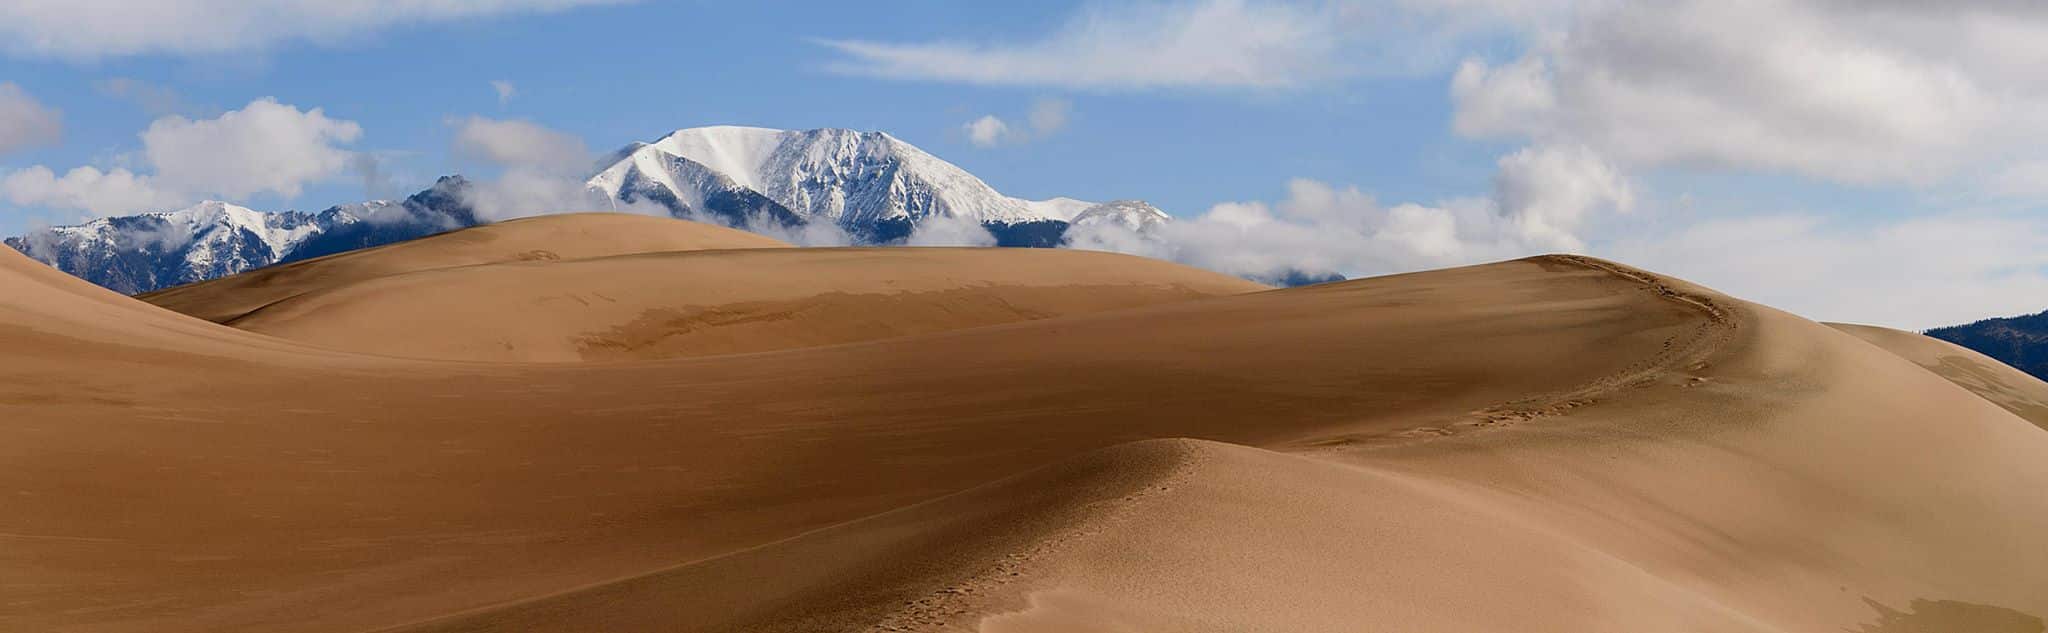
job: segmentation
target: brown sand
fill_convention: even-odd
[[[1826,324],[1885,349],[1923,367],[2043,428],[2048,430],[2048,383],[1990,357],[1943,340],[1916,333],[1874,326],[1834,323]]]
[[[1374,630],[1685,631],[2037,631],[2048,597],[2048,433],[1916,364],[1819,324],[1600,260],[1549,258],[1144,306],[822,347],[633,363],[525,365],[433,362],[331,353],[147,308],[0,252],[0,494],[0,630],[59,631],[775,631],[1341,631]]]
[[[456,360],[548,362],[649,359],[752,352],[853,342],[1258,291],[1269,288],[1241,279],[1154,260],[1107,253],[1048,249],[1019,250],[912,248],[778,249],[654,253],[568,261],[465,266],[381,277],[293,296],[227,322],[235,327],[330,348],[385,355]]]
[[[759,235],[714,225],[641,215],[610,213],[579,213],[530,217],[459,230],[405,242],[322,257],[138,295],[143,301],[207,320],[225,322],[284,298],[381,277],[415,271],[492,263],[549,261],[652,252],[789,247],[786,243]]]

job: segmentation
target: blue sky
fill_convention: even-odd
[[[139,209],[77,203],[98,181],[61,187],[20,174],[125,169],[151,182],[116,198],[140,209],[214,196],[261,209],[307,209],[415,191],[445,173],[489,177],[498,167],[451,149],[461,125],[472,117],[529,122],[573,137],[599,152],[684,127],[720,124],[884,130],[964,167],[1011,196],[1147,199],[1186,221],[1174,254],[1271,250],[1270,256],[1309,256],[1355,276],[1563,250],[1621,258],[1814,316],[1916,327],[2048,307],[2048,226],[2038,204],[2048,185],[2048,87],[2024,61],[2047,59],[2048,13],[1997,2],[1853,12],[1827,1],[1494,2],[1487,0],[763,3],[495,0],[207,3],[167,0],[134,10],[113,0],[0,3],[0,176],[0,234]],[[280,128],[262,128],[210,146],[237,126],[206,124],[262,100],[278,125],[304,125],[306,152],[234,158]],[[1013,131],[992,145],[974,143],[966,124],[993,115]],[[1061,124],[1033,131],[1031,111],[1047,102],[1065,107]],[[361,168],[372,158],[385,182],[365,183]],[[144,152],[153,123],[168,133]]]
[[[873,7],[841,3],[646,3],[404,26],[367,32],[333,44],[287,44],[265,52],[191,56],[149,55],[91,61],[26,57],[9,59],[5,78],[66,115],[64,142],[0,157],[6,167],[89,165],[137,149],[137,134],[161,113],[106,93],[104,81],[126,79],[175,93],[187,115],[213,115],[263,97],[360,123],[364,135],[348,149],[379,153],[401,191],[418,190],[440,174],[488,169],[450,156],[451,117],[524,118],[583,138],[592,148],[607,149],[684,127],[730,123],[785,128],[840,127],[887,131],[975,172],[1006,193],[1024,197],[1145,198],[1173,212],[1192,213],[1217,202],[1276,194],[1289,177],[1310,177],[1342,182],[1369,176],[1381,195],[1419,199],[1486,186],[1489,150],[1448,138],[1443,77],[1409,77],[1266,92],[1183,89],[1139,92],[1065,89],[1057,86],[967,86],[849,76],[825,69],[837,56],[817,39],[999,38],[1023,29],[1055,29],[1079,5],[1053,2],[986,7],[950,2],[913,2]],[[1032,142],[989,148],[974,147],[960,125],[985,114],[1021,120],[1036,99],[1071,101],[1069,125]],[[268,194],[241,200],[259,209],[318,208],[364,198],[362,184],[339,176],[289,200]],[[26,221],[74,221],[80,211],[14,207],[0,215],[0,230],[18,232]],[[491,80],[509,80],[517,93],[501,106]]]

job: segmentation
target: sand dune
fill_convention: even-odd
[[[1441,436],[1406,443],[1332,446],[1295,455],[1223,443],[1176,440],[1125,445],[946,499],[703,563],[411,627],[408,631],[570,630],[585,622],[607,630],[659,630],[645,623],[686,623],[691,630],[861,630],[869,620],[910,630],[1048,633],[1056,631],[1435,630],[1602,631],[2040,631],[2048,555],[2036,548],[2048,511],[2018,491],[2048,481],[2038,462],[2048,436],[1926,373],[1794,316],[1702,294],[1727,315],[1726,340],[1631,382],[1573,396],[1585,405],[1505,426],[1471,415]],[[796,611],[679,603],[735,575],[775,585],[801,605],[856,605],[857,621]],[[1062,486],[1076,490],[1054,508],[1031,507],[1024,515],[1061,517],[1051,529],[1003,514]],[[973,516],[984,529],[964,533],[949,520]],[[1673,283],[1680,295],[1702,291]]]
[[[1938,339],[1916,333],[1865,325],[1830,323],[1828,325],[1885,349],[1923,367],[2043,428],[2048,430],[2048,383],[1978,352]]]
[[[631,363],[485,364],[405,360],[327,352],[143,307],[7,262],[0,306],[0,489],[13,495],[0,519],[0,630],[175,631],[1107,631],[1529,630],[1540,631],[2038,631],[2048,605],[2048,433],[1966,389],[1846,333],[1671,279],[1594,259],[1552,257],[1283,290],[1210,297],[819,347]],[[1058,268],[1069,263],[999,251],[983,270]]]
[[[610,213],[581,213],[537,216],[459,230],[410,241],[332,255],[138,295],[140,299],[165,308],[215,322],[226,322],[273,302],[304,293],[406,272],[491,263],[549,261],[652,252],[722,249],[789,247],[784,243],[764,236],[714,225],[642,215]]]
[[[396,356],[458,360],[553,362],[650,359],[751,352],[852,342],[1265,290],[1265,285],[1160,261],[1107,253],[1048,249],[1020,250],[909,248],[728,250],[658,253],[543,263],[512,263],[439,269],[380,277],[302,294],[276,302],[228,322],[235,327],[329,348]]]

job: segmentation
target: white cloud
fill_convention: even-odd
[[[1969,322],[1982,318],[2039,311],[2048,292],[2048,218],[1993,215],[1950,214],[1875,223],[1849,223],[1795,213],[1705,220],[1674,231],[1623,238],[1599,247],[1596,254],[1698,282],[1738,297],[1785,309],[1810,318],[1918,329]]]
[[[2048,189],[2048,78],[2036,70],[2048,61],[2048,5],[1997,0],[1934,3],[1821,0],[1678,0],[1640,3],[1596,0],[1579,4],[1568,19],[1530,27],[1527,52],[1503,63],[1468,58],[1451,78],[1455,131],[1470,137],[1520,139],[1543,145],[1577,147],[1627,168],[1684,171],[1735,169],[1796,176],[1852,186],[1909,186],[1933,192],[1935,205],[1986,198],[2039,201]],[[1943,213],[1886,219],[1796,213],[1702,218],[1680,228],[1594,241],[1594,253],[1700,281],[1734,294],[1813,317],[1919,328],[2039,309],[2048,289],[2048,226],[2035,209],[2018,216]],[[1514,177],[1504,160],[1495,198],[1541,208],[1545,198],[1575,209],[1582,193],[1612,198],[1606,176],[1578,169],[1586,178]]]
[[[987,41],[888,42],[856,39],[824,39],[819,42],[840,54],[825,68],[844,74],[900,80],[940,81],[990,85],[1037,85],[1093,90],[1128,90],[1178,88],[1271,90],[1308,86],[1364,75],[1412,75],[1434,72],[1456,62],[1463,45],[1495,39],[1516,29],[1548,23],[1569,10],[1567,0],[1152,0],[1134,3],[1090,2],[1049,33]]]
[[[987,247],[996,245],[996,239],[986,228],[976,221],[963,218],[944,216],[931,216],[919,221],[913,228],[905,243],[909,246],[970,246]]]
[[[961,129],[974,146],[986,148],[1002,145],[1026,143],[1049,136],[1064,128],[1068,121],[1072,110],[1072,103],[1064,99],[1042,98],[1033,102],[1025,118],[1026,126],[1016,126],[1002,118],[992,114],[980,117],[962,125]]]
[[[105,171],[90,166],[76,167],[59,177],[48,167],[37,165],[7,174],[0,182],[0,192],[13,204],[22,206],[86,211],[102,215],[113,215],[180,207],[192,202],[192,198],[158,188],[149,177],[118,168]]]
[[[0,82],[0,155],[27,147],[54,143],[62,137],[61,114],[56,110],[44,105],[11,82]]]
[[[85,211],[99,215],[125,214],[187,204],[203,197],[241,198],[258,193],[272,193],[288,198],[297,196],[306,184],[326,180],[351,168],[355,155],[339,146],[359,139],[362,130],[355,122],[327,117],[319,108],[304,111],[265,97],[211,119],[194,120],[174,115],[157,119],[140,136],[143,147],[141,155],[153,172],[142,173],[125,168],[77,167],[57,178],[54,169],[39,165],[7,174],[6,195],[16,205]]]
[[[156,171],[155,180],[161,185],[176,190],[237,199],[261,192],[275,193],[287,198],[298,196],[305,184],[326,179],[350,167],[352,153],[337,146],[355,142],[363,132],[356,122],[327,117],[319,107],[304,111],[266,97],[212,119],[190,120],[178,115],[157,119],[142,134],[145,156]]]
[[[1015,135],[1007,123],[994,115],[986,115],[962,125],[962,128],[971,143],[979,147],[993,147],[1013,139]]]
[[[1293,86],[1347,73],[1339,55],[1342,32],[1330,10],[1286,4],[1232,0],[1204,0],[1197,2],[1099,7],[1083,11],[1055,32],[1030,42],[976,44],[952,42],[893,43],[859,40],[824,40],[843,57],[828,67],[842,73],[894,79],[931,80],[1000,85],[1051,85],[1084,88],[1212,87],[1267,88]]]
[[[811,222],[800,225],[791,226],[761,215],[734,227],[751,232],[764,235],[800,246],[825,247],[841,247],[855,245],[855,237],[838,224],[831,222]],[[709,223],[731,225],[726,219],[707,217],[692,217],[697,221]]]
[[[466,199],[480,217],[495,221],[535,215],[600,210],[666,215],[666,209],[650,204],[621,206],[586,188],[588,173],[594,158],[581,138],[527,121],[472,116],[448,122],[456,129],[450,148],[455,155],[481,161],[499,169],[495,177],[473,178]]]
[[[397,25],[448,21],[496,15],[555,11],[581,6],[612,3],[618,0],[363,0],[343,2],[320,0],[149,0],[16,0],[0,3],[0,44],[10,53],[84,60],[140,54],[213,54],[263,49],[289,41],[336,43],[350,37]]]
[[[575,171],[586,169],[591,165],[591,153],[580,138],[524,120],[504,120],[473,116],[450,121],[456,129],[452,149],[457,155],[485,161],[499,166],[514,167],[542,167],[550,170]]]
[[[489,83],[496,95],[499,105],[502,107],[508,104],[511,99],[518,93],[516,87],[510,80],[492,80]]]
[[[1237,275],[1269,280],[1285,278],[1294,273],[1358,276],[1401,272],[1585,248],[1576,231],[1595,214],[1625,211],[1633,204],[1633,193],[1615,169],[1582,148],[1527,148],[1500,159],[1494,197],[1453,199],[1430,205],[1408,203],[1386,208],[1356,187],[1340,189],[1318,181],[1299,178],[1289,183],[1289,196],[1279,203],[1237,202],[1218,204],[1202,215],[1166,223],[1141,232],[1112,223],[1079,225],[1069,230],[1070,247],[1117,251],[1166,259]]]
[[[1633,206],[1634,194],[1626,179],[1612,166],[1583,146],[1524,148],[1501,159],[1495,179],[1495,200],[1515,225],[1514,229],[1524,241],[1554,250],[1573,251],[1585,247],[1574,234],[1590,213],[1601,210],[1627,211]]]
[[[2017,156],[2039,156],[2048,134],[2048,78],[2035,71],[2048,59],[2048,13],[2036,5],[2000,1],[1872,4],[1821,0],[1680,0],[1654,3],[1586,2],[1562,30],[1538,34],[1526,55],[1501,65],[1470,59],[1454,75],[1455,129],[1470,136],[1524,138],[1539,142],[1585,144],[1624,164],[1729,167],[1791,172],[1842,182],[1935,184]]]
[[[1991,172],[1982,185],[1987,193],[1995,197],[2007,198],[2036,199],[2048,198],[2048,159],[2021,161],[1998,168]]]

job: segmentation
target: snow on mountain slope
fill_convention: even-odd
[[[373,201],[336,206],[315,214],[295,211],[271,213],[211,200],[181,210],[96,219],[80,225],[45,228],[5,240],[5,244],[37,260],[101,286],[123,293],[137,293],[234,274],[263,266],[410,239],[475,224],[474,215],[459,202],[464,180],[444,177],[435,187],[402,201]]]
[[[1140,200],[1118,200],[1094,205],[1074,215],[1068,220],[1072,226],[1088,226],[1100,223],[1111,223],[1135,231],[1143,232],[1148,231],[1161,224],[1171,221],[1171,217],[1153,205]]]
[[[85,277],[113,289],[132,292],[221,276],[272,263],[296,244],[320,230],[311,216],[300,212],[266,213],[218,201],[206,201],[185,209],[113,218],[100,218],[78,226],[54,227],[7,240],[8,245],[44,262]]]
[[[730,217],[732,211],[709,205],[720,196],[735,197],[741,190],[757,193],[804,221],[825,220],[850,228],[868,228],[880,222],[917,222],[929,217],[959,218],[984,223],[1010,224],[1064,219],[1035,211],[1030,203],[1003,195],[972,174],[886,133],[831,128],[795,131],[731,126],[680,129],[652,143],[631,145],[617,154],[620,158],[588,181],[589,188],[622,201],[641,199],[670,202],[675,213]],[[710,178],[699,171],[708,171],[724,178]]]
[[[1148,203],[1124,200],[1100,204],[1064,197],[1033,201],[1006,196],[965,170],[886,133],[831,128],[794,131],[720,125],[677,130],[651,143],[632,143],[609,155],[583,187],[615,202],[615,210],[655,211],[773,233],[796,227],[825,228],[823,243],[902,244],[934,218],[953,231],[981,226],[1001,246],[1055,247],[1070,243],[1070,223],[1148,231],[1170,218]],[[80,226],[39,229],[5,244],[67,272],[120,292],[138,293],[267,266],[415,238],[480,223],[470,204],[471,185],[457,175],[402,201],[374,201],[336,206],[317,213],[264,213],[224,203],[207,203],[179,211],[95,220]]]
[[[1045,218],[1071,222],[1076,216],[1090,208],[1096,206],[1097,203],[1065,197],[1056,197],[1046,200],[1024,200],[1026,207],[1034,214]]]

